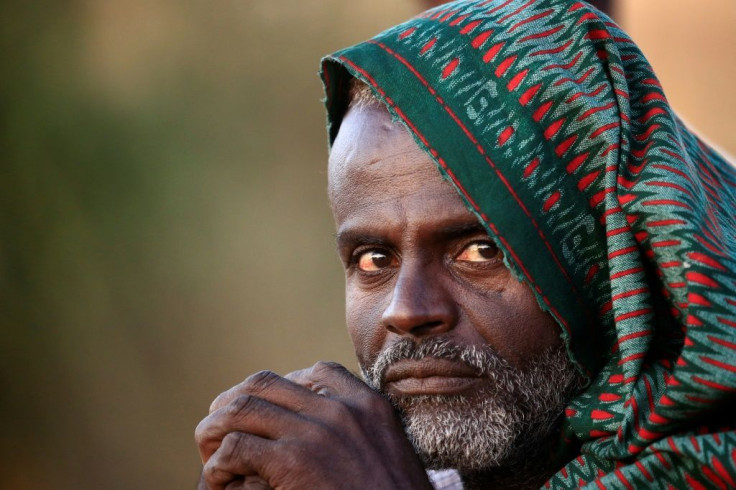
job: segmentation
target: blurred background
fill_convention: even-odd
[[[214,3],[196,0],[0,1],[0,159],[0,411],[3,427],[0,443],[0,487],[9,489],[150,488],[193,488],[200,466],[192,432],[214,396],[258,369],[285,373],[326,358],[356,367],[343,323],[342,272],[335,253],[325,186],[326,138],[317,69],[321,55],[364,39],[420,11],[419,0],[226,0]],[[711,142],[735,155],[736,4],[733,0],[613,1],[614,14],[649,56],[675,109]]]

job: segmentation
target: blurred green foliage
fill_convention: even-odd
[[[414,13],[412,5],[395,2],[283,1],[249,0],[217,2],[159,0],[61,1],[0,2],[0,37],[3,72],[0,88],[2,166],[0,172],[0,299],[3,311],[0,347],[0,404],[5,428],[0,446],[0,488],[192,488],[200,467],[192,431],[214,396],[255,370],[267,368],[284,373],[327,358],[355,365],[343,326],[342,273],[334,251],[331,220],[325,192],[326,138],[317,63],[323,54],[363,39]]]

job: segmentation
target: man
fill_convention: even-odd
[[[431,488],[425,469],[455,468],[465,488],[579,487],[736,486],[736,443],[732,394],[736,389],[735,206],[736,172],[676,120],[648,64],[634,44],[612,22],[581,2],[500,0],[450,3],[325,60],[324,73],[330,129],[329,192],[338,232],[338,251],[345,267],[347,323],[366,384],[338,366],[322,363],[284,377],[261,372],[217,398],[196,433],[204,466],[203,486],[230,488],[266,485],[276,488]]]
[[[549,457],[548,438],[566,400],[565,395],[577,374],[564,353],[555,322],[540,310],[527,286],[515,279],[503,262],[503,255],[448,182],[444,181],[425,152],[421,151],[404,128],[392,122],[387,109],[368,94],[365,85],[354,88],[353,107],[348,111],[331,152],[329,168],[329,192],[338,229],[338,250],[346,270],[348,327],[368,383],[387,394],[404,414],[408,434],[424,463],[439,468],[461,468],[467,477],[479,478],[489,467],[502,466],[517,469],[533,462],[526,476],[540,485],[550,474],[542,462]],[[398,455],[418,468],[420,482],[427,480],[387,402],[339,368],[323,365],[287,377],[308,387],[346,398],[347,406],[364,396],[366,407],[357,406],[359,432],[375,432],[373,425],[383,425],[375,412],[383,413],[391,429],[377,441],[379,454],[395,443],[406,453]],[[215,403],[214,409],[242,394],[258,395],[234,402],[235,408],[222,410],[222,427],[248,427],[257,417],[241,417],[242,405],[261,404],[260,396],[275,404],[294,403],[299,414],[305,407],[315,407],[315,420],[303,423],[341,427],[345,421],[325,419],[322,401],[311,392],[282,385],[283,381],[271,374],[263,375],[267,383],[276,385],[261,392],[262,378],[250,379]],[[360,462],[369,473],[354,483],[371,481],[380,488],[373,476],[378,465],[366,458],[367,448],[358,447],[351,462]],[[387,487],[409,488],[405,465],[396,467],[403,475]],[[307,433],[297,421],[285,419],[283,431]],[[344,473],[335,465],[330,472],[343,481]],[[301,474],[295,486],[312,487]],[[505,488],[516,474],[504,474]],[[327,484],[321,475],[316,487]],[[356,436],[350,436],[351,446],[357,443]],[[316,449],[328,442],[315,442]],[[532,453],[541,459],[527,459]]]

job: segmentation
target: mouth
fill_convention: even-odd
[[[462,362],[427,357],[420,360],[405,359],[395,362],[388,367],[383,378],[383,388],[387,393],[397,396],[440,395],[456,395],[470,391],[477,387],[482,381],[476,369]]]

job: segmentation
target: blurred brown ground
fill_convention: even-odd
[[[317,71],[319,56],[363,39],[416,13],[419,4],[408,0],[282,1],[109,0],[101,1],[0,2],[0,54],[5,69],[0,81],[2,159],[0,241],[0,405],[4,426],[0,447],[0,487],[9,489],[150,488],[192,488],[200,466],[191,433],[215,395],[257,369],[270,369],[284,373],[329,358],[355,367],[342,318],[342,272],[335,255],[325,185],[326,138]],[[736,71],[736,5],[732,0],[628,1],[618,1],[617,16],[651,60],[675,109],[710,141],[736,155],[736,99],[732,89]]]

